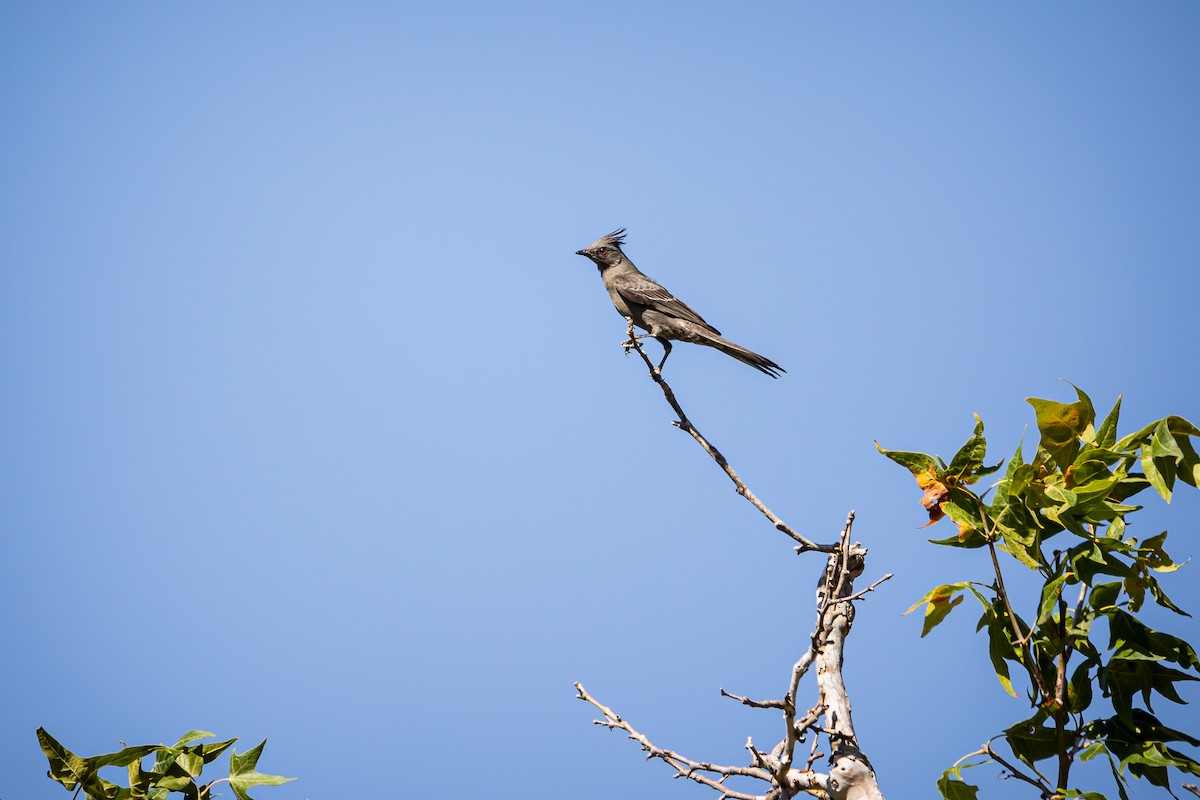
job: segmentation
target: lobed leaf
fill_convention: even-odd
[[[1065,469],[1075,459],[1080,447],[1079,440],[1093,424],[1095,415],[1090,399],[1083,391],[1075,387],[1079,399],[1076,403],[1066,404],[1038,398],[1026,398],[1034,408],[1041,439],[1038,446],[1047,452],[1051,458],[1060,468]]]
[[[248,793],[248,789],[260,785],[278,785],[295,779],[256,772],[256,766],[266,742],[265,738],[260,744],[240,756],[235,751],[231,751],[230,766],[230,784],[236,797],[240,800],[252,800]]]
[[[926,606],[921,637],[924,638],[928,633],[945,619],[953,608],[961,603],[963,599],[961,592],[970,587],[969,582],[941,585],[931,590],[903,613],[907,615],[922,605]]]
[[[1058,752],[1058,736],[1055,729],[1044,725],[1048,714],[1040,708],[1034,716],[1011,726],[1004,731],[1005,740],[1016,756],[1026,764],[1033,766],[1036,762],[1056,756]],[[1070,735],[1073,741],[1075,732],[1071,730]]]
[[[1200,741],[1162,725],[1152,713],[1134,708],[1128,718],[1116,717],[1095,721],[1088,726],[1088,734],[1103,739],[1107,748],[1134,776],[1145,779],[1154,785],[1169,788],[1169,767],[1200,776],[1200,763],[1169,746],[1168,742],[1182,741],[1195,746],[1200,745]]]
[[[909,470],[917,478],[920,485],[922,475],[936,475],[938,471],[938,465],[934,457],[923,453],[885,450],[876,440],[875,445],[880,453]]]
[[[978,800],[978,787],[967,783],[957,778],[957,769],[951,769],[944,772],[937,782],[937,787],[941,797],[947,800]]]

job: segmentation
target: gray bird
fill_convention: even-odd
[[[576,253],[588,257],[598,267],[603,282],[617,311],[658,340],[664,348],[664,355],[658,367],[660,371],[672,349],[671,340],[685,341],[712,347],[775,378],[785,370],[773,361],[721,337],[720,332],[708,323],[690,307],[670,294],[666,289],[639,271],[622,251],[625,229],[621,228],[599,239]]]

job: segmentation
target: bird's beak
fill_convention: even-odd
[[[585,256],[588,254],[583,250],[577,250],[575,254]]]

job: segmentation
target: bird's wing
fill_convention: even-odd
[[[620,275],[612,277],[612,286],[627,303],[639,305],[680,319],[689,321],[703,326],[719,336],[721,334],[689,306],[675,297],[663,287],[644,275]]]

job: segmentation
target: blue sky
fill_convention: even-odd
[[[1200,247],[1200,9],[1194,4],[759,4],[7,3],[0,7],[0,345],[5,414],[0,415],[0,574],[7,690],[0,701],[0,798],[58,798],[32,732],[40,724],[82,754],[174,738],[192,727],[269,743],[260,767],[300,779],[258,795],[279,800],[480,791],[500,796],[709,797],[600,728],[570,687],[577,679],[658,742],[697,758],[741,764],[746,736],[773,744],[778,721],[719,698],[718,687],[753,696],[778,696],[807,635],[819,558],[798,559],[681,432],[637,360],[621,358],[622,325],[579,247],[626,225],[630,258],[733,338],[789,369],[778,382],[705,348],[677,346],[666,373],[690,414],[766,502],[795,527],[827,540],[854,507],[870,575],[897,574],[861,607],[846,666],[860,736],[890,797],[930,797],[939,771],[1022,714],[991,677],[972,609],[921,641],[919,619],[898,615],[935,583],[986,576],[972,555],[927,546],[915,484],[872,445],[952,454],[982,415],[997,458],[1009,455],[1034,419],[1025,396],[1072,400],[1071,379],[1105,409],[1123,392],[1128,429],[1173,412],[1200,422],[1195,315]],[[1200,501],[1181,490],[1169,509],[1151,502],[1140,533],[1170,529],[1173,555],[1195,555]],[[1200,610],[1194,564],[1166,585],[1181,606]],[[988,797],[1028,796],[980,772]],[[1195,641],[1195,620],[1155,620]]]

